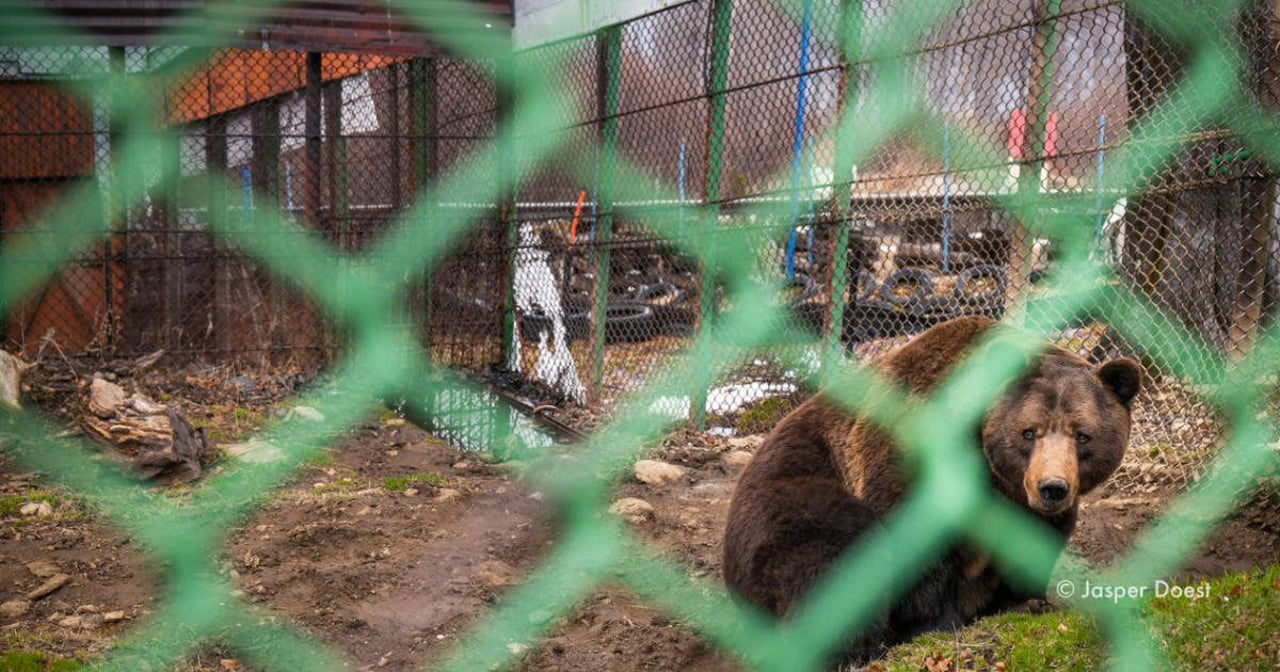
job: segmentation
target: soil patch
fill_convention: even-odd
[[[220,565],[245,595],[340,649],[356,669],[415,670],[446,652],[493,603],[520,581],[556,541],[556,525],[543,510],[540,494],[508,468],[488,463],[479,455],[460,452],[397,418],[382,418],[358,426],[326,457],[307,467],[262,510],[231,532]],[[67,495],[9,464],[0,463],[0,495],[17,504],[48,501],[49,512],[28,515],[6,508],[0,518],[0,603],[20,600],[47,580],[41,573],[67,573],[69,582],[45,597],[30,601],[25,612],[0,618],[0,648],[29,648],[66,655],[97,656],[136,620],[153,610],[162,591],[148,558],[130,540]],[[547,639],[524,654],[525,670],[690,670],[708,672],[740,669],[731,655],[717,650],[692,629],[613,585],[604,585],[553,627]],[[624,482],[615,497],[642,499],[654,510],[635,526],[640,536],[702,578],[718,580],[723,528],[734,482],[758,438],[727,439],[685,432],[670,438],[652,457],[686,468],[684,477],[658,485]],[[1162,495],[1132,497],[1118,491],[1097,493],[1086,500],[1073,547],[1089,559],[1103,563],[1122,554],[1167,501]],[[1228,521],[1185,566],[1190,576],[1210,576],[1276,562],[1280,555],[1276,522],[1244,514]],[[188,670],[220,670],[218,654],[190,661]],[[104,614],[124,613],[109,623]]]

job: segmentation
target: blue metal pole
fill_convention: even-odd
[[[244,164],[241,171],[243,196],[242,205],[242,225],[247,227],[252,218],[253,202],[252,173],[249,164]]]
[[[795,255],[798,239],[798,232],[795,226],[799,219],[799,193],[805,134],[805,109],[807,101],[807,72],[809,65],[809,49],[812,30],[813,0],[805,0],[801,34],[799,66],[799,78],[797,91],[791,178],[792,226],[786,254],[786,273],[788,278],[793,278],[795,273]]]
[[[952,221],[950,204],[951,200],[950,149],[950,124],[944,124],[943,147],[944,172],[943,179],[943,273],[948,275],[951,271],[951,261]]]
[[[290,222],[294,222],[294,202],[291,164],[286,163],[286,173],[285,177],[286,191],[286,206],[287,216]]]

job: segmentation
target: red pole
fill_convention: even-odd
[[[581,190],[577,203],[574,216],[570,233],[570,247],[574,244],[582,210],[584,203],[586,194],[586,190]]]

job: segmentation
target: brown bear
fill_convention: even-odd
[[[844,411],[820,392],[782,419],[768,436],[740,478],[730,506],[724,544],[724,581],[738,596],[780,617],[785,617],[834,560],[899,502],[908,486],[897,450],[888,434]],[[1105,480],[1119,466],[1129,440],[1131,403],[1143,383],[1140,365],[1132,359],[1118,358],[1095,367],[1069,351],[1048,347],[988,411],[975,438],[989,466],[991,487],[1014,503],[1041,518],[1066,539],[1075,525],[1078,498]],[[927,630],[953,629],[977,617],[1015,605],[1033,596],[1008,584],[982,553],[959,544],[927,569],[911,590],[849,644],[843,654],[845,660],[863,661],[882,652],[884,648]],[[996,322],[980,317],[962,317],[933,327],[877,363],[881,370],[917,395],[928,395]]]

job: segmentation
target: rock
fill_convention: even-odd
[[[728,439],[728,444],[731,448],[739,450],[755,450],[763,443],[764,437],[761,435],[749,435],[751,436],[735,437]]]
[[[163,414],[168,410],[167,406],[157,403],[142,395],[136,393],[129,399],[129,404],[134,410],[143,415],[158,415]]]
[[[667,483],[684,477],[686,470],[680,466],[656,460],[640,460],[635,465],[635,478],[644,483],[654,485]]]
[[[80,615],[80,627],[88,629],[95,629],[100,627],[103,625],[104,619],[102,615],[94,613],[95,614],[88,614]]]
[[[126,612],[122,610],[113,610],[115,611],[110,611],[103,614],[103,622],[108,624],[122,621],[126,619]]]
[[[416,488],[408,488],[403,491],[403,495],[406,497],[415,497],[419,494],[419,490]]]
[[[297,406],[291,410],[290,415],[317,422],[323,422],[326,418],[321,412],[314,408],[309,406]]]
[[[78,628],[82,626],[82,618],[74,615],[65,617],[58,621],[58,625],[65,628]]]
[[[608,509],[610,513],[634,524],[641,524],[653,519],[655,511],[652,505],[643,499],[635,498],[623,498],[614,502]]]
[[[40,586],[24,595],[27,600],[34,601],[45,597],[59,589],[69,582],[70,576],[66,574],[56,574],[48,579]]]
[[[282,450],[270,442],[256,438],[252,438],[244,443],[227,444],[222,447],[224,452],[248,463],[261,464],[276,462],[283,460],[285,456]]]
[[[240,394],[248,394],[258,390],[258,383],[253,379],[247,376],[241,375],[227,379],[222,386]]]
[[[46,517],[52,515],[53,511],[52,507],[48,502],[42,501],[37,502],[30,502],[25,504],[20,507],[19,512],[22,516],[35,517]]]
[[[104,379],[94,378],[90,388],[89,411],[99,418],[108,419],[116,415],[120,408],[126,404],[126,394],[121,387]]]
[[[753,454],[744,450],[732,450],[724,455],[722,459],[725,466],[732,469],[740,469],[745,467],[753,460]]]
[[[554,617],[554,613],[548,610],[539,610],[529,614],[528,618],[529,622],[535,625],[542,625],[550,621]]]
[[[506,563],[499,560],[487,560],[476,566],[475,578],[482,584],[491,588],[499,588],[514,585],[517,580],[517,571]]]
[[[434,499],[436,502],[447,502],[456,500],[462,497],[462,493],[456,489],[442,488],[438,492]]]
[[[14,621],[20,618],[29,611],[31,604],[28,600],[18,599],[0,603],[0,620],[7,621]]]
[[[699,483],[691,487],[691,492],[696,493],[702,496],[731,496],[734,489],[734,483],[731,481],[713,480]]]
[[[48,578],[61,572],[56,563],[44,560],[31,561],[25,565],[29,572],[39,578]]]
[[[0,405],[8,406],[15,410],[21,410],[19,401],[21,388],[21,375],[32,366],[19,358],[0,349]]]

